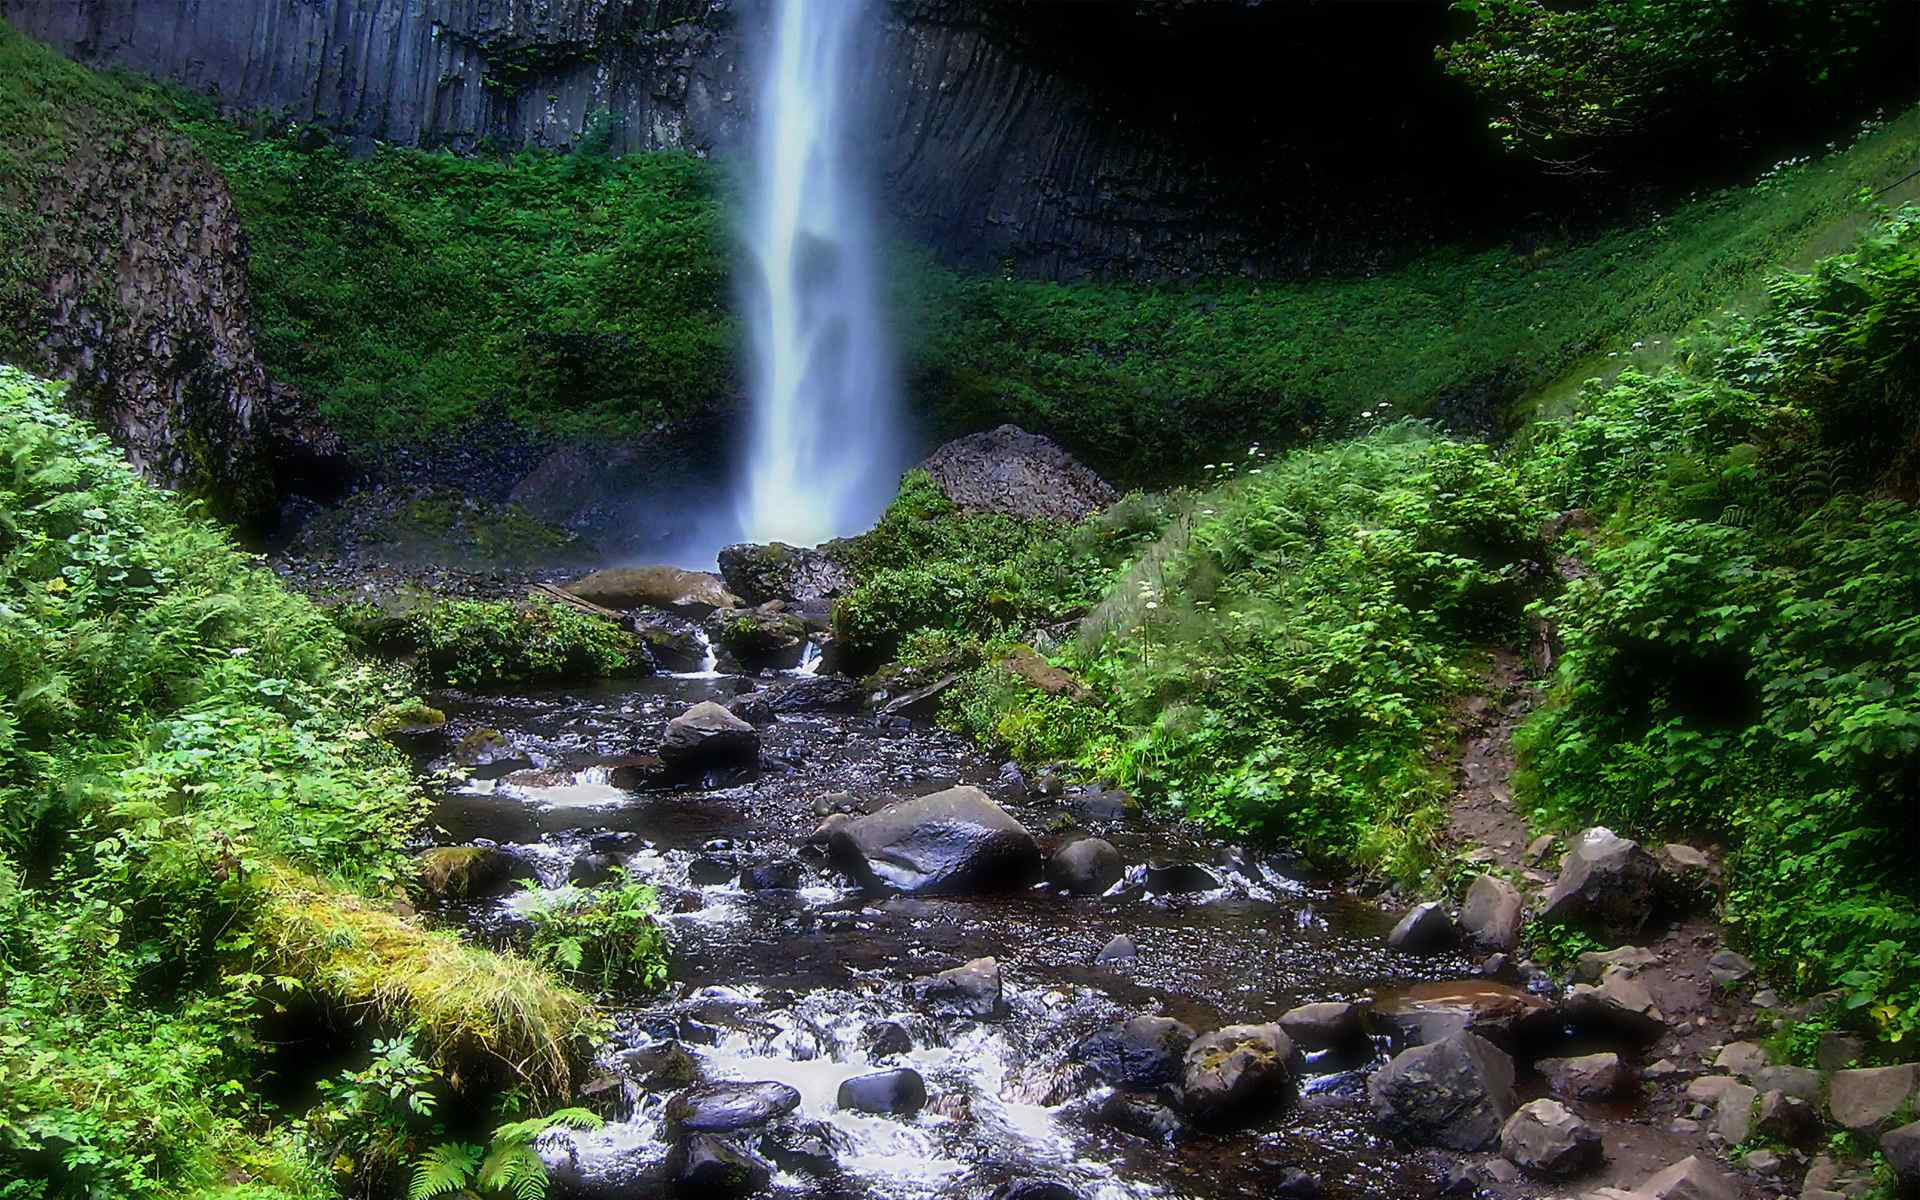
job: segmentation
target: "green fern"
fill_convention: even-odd
[[[427,1200],[431,1197],[455,1192],[467,1186],[483,1163],[482,1147],[470,1144],[449,1142],[432,1147],[416,1160],[408,1192],[408,1200]]]

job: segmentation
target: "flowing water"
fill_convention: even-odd
[[[893,493],[903,464],[894,365],[878,303],[874,218],[866,167],[860,156],[863,127],[850,86],[863,65],[863,35],[871,30],[870,11],[864,0],[773,0],[771,25],[759,56],[752,186],[743,235],[742,298],[751,337],[751,420],[738,514],[747,539],[809,545],[868,526]]]
[[[1144,817],[1105,792],[1072,789],[1042,797],[964,741],[936,729],[858,713],[794,712],[765,724],[761,765],[662,791],[622,792],[596,762],[653,745],[667,720],[698,699],[733,700],[743,689],[825,683],[791,672],[752,681],[710,672],[571,692],[443,699],[453,719],[429,761],[477,728],[503,732],[513,750],[442,791],[437,818],[448,843],[494,842],[548,890],[616,861],[657,887],[674,947],[671,985],[614,1009],[617,1031],[598,1092],[619,1098],[613,1122],[597,1133],[550,1133],[541,1142],[563,1194],[594,1197],[663,1195],[663,1107],[678,1085],[648,1084],[645,1063],[685,1050],[704,1080],[785,1081],[803,1095],[799,1111],[739,1140],[779,1166],[772,1188],[779,1197],[982,1197],[1012,1178],[1063,1181],[1085,1200],[1283,1194],[1291,1170],[1311,1170],[1329,1197],[1431,1196],[1442,1162],[1383,1142],[1369,1124],[1363,1080],[1387,1047],[1366,1043],[1343,1057],[1311,1056],[1296,1102],[1247,1130],[1161,1143],[1116,1130],[1095,1115],[1106,1090],[1072,1055],[1082,1038],[1126,1015],[1153,1010],[1200,1028],[1271,1019],[1293,1006],[1469,972],[1458,958],[1406,958],[1383,947],[1390,916],[1317,880],[1286,857],[1249,851]],[[1010,895],[930,900],[868,895],[844,882],[803,841],[819,820],[817,800],[842,791],[869,805],[959,783],[979,784],[1050,844],[1070,825],[1114,841],[1132,866],[1105,897],[1070,898],[1041,887]],[[837,1084],[881,1061],[870,1038],[887,1021],[904,1027],[912,1046],[883,1063],[914,1066],[927,1078],[930,1104],[911,1119],[860,1115],[836,1107]],[[1006,975],[1007,1019],[983,1022],[929,1017],[907,999],[909,981],[981,956],[996,956]],[[747,891],[734,879],[702,885],[689,872],[714,860],[742,865],[798,858],[804,875],[797,890]],[[483,939],[510,942],[524,933],[524,895],[460,906],[446,914]],[[1205,866],[1199,891],[1156,890],[1150,860]],[[1123,932],[1140,946],[1134,966],[1098,967],[1095,954]]]

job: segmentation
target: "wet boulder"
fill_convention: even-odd
[[[695,886],[721,886],[732,882],[738,873],[738,866],[730,859],[712,855],[703,855],[690,861],[688,872],[689,882]]]
[[[754,609],[718,609],[707,622],[708,633],[722,657],[747,672],[793,669],[801,665],[807,643],[808,627],[802,618],[770,606]]]
[[[668,766],[680,770],[698,770],[713,767],[751,764],[757,760],[760,748],[760,735],[754,727],[715,702],[703,700],[669,722],[660,745],[660,757]]]
[[[1292,1061],[1296,1053],[1291,1041],[1278,1024],[1230,1025],[1194,1039],[1184,1057],[1180,1096],[1181,1108],[1194,1120],[1214,1124],[1238,1120],[1290,1097],[1293,1090]]]
[[[1077,522],[1111,505],[1118,497],[1113,487],[1051,439],[1029,433],[1010,424],[947,442],[919,466],[956,506],[968,511]]]
[[[914,1046],[912,1035],[905,1025],[897,1021],[881,1021],[868,1031],[866,1043],[869,1055],[876,1060],[911,1052]]]
[[[1095,965],[1111,967],[1132,965],[1138,958],[1138,948],[1134,940],[1126,935],[1122,934],[1114,937],[1096,954]]]
[[[1655,859],[1639,843],[1620,837],[1605,827],[1592,827],[1581,834],[1563,862],[1559,877],[1546,897],[1542,919],[1549,924],[1570,924],[1613,935],[1630,936],[1644,929],[1654,910],[1661,876]]]
[[[1506,1120],[1517,1108],[1514,1064],[1505,1052],[1474,1033],[1460,1032],[1436,1042],[1403,1051],[1369,1078],[1369,1100],[1378,1124],[1390,1135],[1411,1143],[1438,1146],[1469,1153],[1493,1147]]]
[[[1120,1089],[1148,1090],[1180,1080],[1184,1069],[1184,1057],[1195,1038],[1195,1032],[1183,1023],[1167,1017],[1139,1015],[1087,1037],[1075,1051],[1075,1055],[1106,1082]]]
[[[420,853],[418,875],[422,888],[433,898],[445,901],[460,901],[483,898],[502,893],[519,880],[533,878],[535,873],[531,867],[494,847],[473,845],[431,848]]]
[[[673,672],[691,672],[701,670],[706,664],[709,648],[698,626],[690,619],[660,610],[640,609],[629,613],[625,622],[627,630],[646,644],[659,670]]]
[[[892,696],[882,704],[879,711],[882,716],[910,720],[931,721],[937,714],[941,699],[961,678],[957,675],[947,675],[923,686]]]
[[[621,1052],[616,1058],[624,1074],[649,1091],[688,1087],[699,1075],[698,1060],[676,1039],[665,1039]]]
[[[773,714],[796,714],[818,712],[854,713],[864,706],[865,694],[857,682],[838,676],[816,675],[801,677],[768,689],[764,696],[764,704]]]
[[[1388,945],[1395,950],[1411,954],[1427,954],[1436,952],[1453,944],[1457,936],[1457,928],[1442,904],[1434,901],[1417,905],[1406,913],[1394,927],[1388,937]]]
[[[803,885],[805,878],[805,867],[796,859],[782,859],[749,867],[741,872],[740,882],[743,889],[750,891],[796,891]]]
[[[1003,983],[1000,968],[994,958],[982,958],[917,981],[909,987],[912,998],[932,1015],[990,1020],[1002,1015],[1003,1006]]]
[[[1635,1082],[1633,1071],[1615,1052],[1602,1052],[1582,1056],[1545,1059],[1536,1064],[1536,1068],[1547,1080],[1552,1094],[1562,1099],[1581,1101],[1602,1101],[1619,1099],[1631,1095]]]
[[[912,1116],[927,1103],[927,1091],[923,1077],[912,1068],[896,1068],[853,1077],[842,1082],[837,1091],[837,1104],[844,1109],[884,1115]]]
[[[1222,883],[1218,876],[1207,867],[1196,863],[1165,860],[1153,860],[1147,864],[1144,877],[1147,891],[1155,895],[1171,895],[1208,892],[1220,888]]]
[[[621,860],[611,853],[590,851],[577,856],[569,866],[568,881],[578,887],[597,887],[610,881],[621,866]]]
[[[563,585],[563,590],[600,607],[622,611],[640,608],[660,608],[697,616],[716,609],[738,607],[742,602],[716,575],[663,565],[605,568]]]
[[[1035,1177],[1011,1180],[992,1192],[992,1200],[1082,1200],[1080,1194],[1064,1184],[1054,1180]]]
[[[829,845],[836,862],[862,885],[914,894],[959,894],[997,890],[1028,885],[1038,876],[1041,864],[1038,843],[1020,823],[977,788],[963,786],[896,804],[839,826],[831,833]]]
[[[1110,842],[1095,836],[1075,839],[1055,853],[1047,863],[1046,876],[1050,884],[1071,894],[1087,896],[1102,894],[1118,882],[1124,872],[1124,864],[1118,851]]]
[[[1514,886],[1495,875],[1483,874],[1476,878],[1469,888],[1461,910],[1459,925],[1468,938],[1480,945],[1494,950],[1511,951],[1518,947],[1525,910],[1525,900]]]
[[[1366,1010],[1362,1005],[1346,1002],[1322,1002],[1297,1006],[1280,1017],[1279,1026],[1301,1048],[1316,1050],[1345,1045],[1364,1037]]]
[[[1117,1090],[1102,1101],[1097,1113],[1101,1120],[1125,1132],[1150,1140],[1172,1143],[1187,1133],[1186,1122],[1175,1110],[1151,1096]]]
[[[684,1091],[668,1102],[664,1112],[666,1126],[674,1132],[720,1133],[762,1125],[791,1112],[799,1106],[802,1097],[797,1090],[781,1082],[716,1082]]]
[[[1742,1189],[1712,1164],[1698,1156],[1690,1156],[1649,1177],[1629,1194],[1637,1200],[1737,1200],[1743,1195]]]
[[[1415,984],[1403,990],[1382,996],[1371,1013],[1373,1025],[1399,1045],[1434,1043],[1458,1032],[1472,1032],[1504,1047],[1517,1047],[1552,1029],[1558,1022],[1557,1014],[1545,1001],[1520,989],[1484,979]]]
[[[1646,987],[1623,968],[1616,967],[1606,970],[1598,984],[1575,984],[1561,1005],[1562,1016],[1569,1022],[1585,1029],[1616,1033],[1642,1043],[1650,1043],[1666,1032],[1667,1022]]]
[[[1540,1178],[1558,1180],[1574,1178],[1600,1167],[1604,1157],[1600,1133],[1556,1100],[1540,1099],[1524,1105],[1510,1116],[1501,1128],[1499,1139],[1502,1155],[1526,1172]]]
[[[772,1180],[772,1168],[767,1162],[728,1141],[703,1133],[697,1133],[677,1144],[668,1155],[665,1168],[675,1193],[691,1200],[728,1200],[751,1195],[766,1189]]]
[[[852,589],[853,579],[837,560],[821,550],[796,547],[777,542],[766,544],[735,544],[720,549],[718,556],[719,571],[727,586],[752,605],[772,601],[812,601],[840,597]]]

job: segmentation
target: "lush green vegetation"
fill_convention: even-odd
[[[602,993],[652,991],[666,983],[667,949],[664,933],[653,918],[656,906],[655,889],[620,873],[606,886],[590,889],[569,887],[543,896],[528,912],[533,929],[529,953],[534,960]]]
[[[358,160],[333,147],[303,148],[296,129],[256,137],[202,114],[180,125],[225,173],[250,241],[255,330],[270,370],[316,397],[325,415],[358,444],[413,442],[501,415],[535,431],[578,435],[644,428],[706,408],[728,391],[737,339],[726,306],[725,239],[713,168],[690,156],[661,153],[612,158],[588,145],[567,156],[528,152],[497,160],[388,148]]]
[[[561,604],[538,599],[523,601],[438,600],[419,608],[401,622],[398,637],[416,656],[416,664],[426,682],[436,685],[477,687],[642,673],[651,669],[651,658],[643,642],[603,618],[591,616]]]
[[[1909,114],[1841,154],[1780,166],[1755,185],[1703,196],[1610,232],[1550,234],[1509,246],[1440,248],[1366,278],[1158,285],[1088,282],[1070,284],[965,275],[922,263],[902,286],[913,394],[938,430],[971,429],[1007,421],[1055,435],[1124,484],[1197,483],[1196,469],[1233,443],[1281,447],[1359,432],[1384,401],[1397,413],[1499,425],[1519,419],[1518,402],[1572,369],[1669,340],[1862,211],[1860,190],[1890,184],[1906,173],[1920,139],[1920,114]]]
[[[1470,31],[1439,53],[1448,71],[1490,103],[1492,128],[1506,146],[1568,171],[1598,171],[1618,164],[1626,151],[1657,137],[1672,143],[1751,126],[1757,111],[1777,120],[1779,107],[1802,106],[1813,111],[1838,111],[1861,86],[1869,87],[1885,41],[1903,42],[1900,5],[1886,0],[1777,0],[1757,5],[1738,0],[1602,0],[1576,5],[1549,4],[1539,0],[1455,0],[1454,9],[1471,16]]]
[[[1773,284],[1768,311],[1699,341],[1675,367],[1654,375],[1629,374],[1588,394],[1586,412],[1543,431],[1526,467],[1536,488],[1554,507],[1585,507],[1603,520],[1582,551],[1593,571],[1545,607],[1567,643],[1550,704],[1523,731],[1532,799],[1551,820],[1602,818],[1639,831],[1706,830],[1736,845],[1728,913],[1747,939],[1808,990],[1837,986],[1888,1040],[1920,1035],[1920,985],[1910,968],[1920,950],[1920,898],[1907,849],[1920,831],[1920,518],[1912,508],[1920,471],[1920,213],[1909,209],[1854,251]]]
[[[438,1088],[455,1068],[510,1084],[523,1103],[564,1087],[591,1014],[584,1000],[529,964],[425,931],[386,904],[411,870],[405,848],[424,814],[406,762],[368,727],[407,692],[402,677],[355,659],[327,615],[251,563],[215,525],[133,475],[115,451],[61,408],[55,388],[0,367],[0,917],[0,1173],[7,1196],[319,1196],[333,1193],[322,1118],[274,1111],[256,1086],[269,1061],[253,1030],[259,1017],[296,1004],[323,1004],[415,1039]]]

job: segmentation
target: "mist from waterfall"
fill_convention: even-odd
[[[892,496],[903,462],[896,371],[878,300],[878,274],[868,165],[862,157],[868,128],[853,103],[855,74],[865,70],[872,25],[867,0],[772,0],[772,24],[760,54],[752,173],[743,234],[742,300],[751,333],[751,415],[738,508],[746,538],[809,545],[866,528]]]

